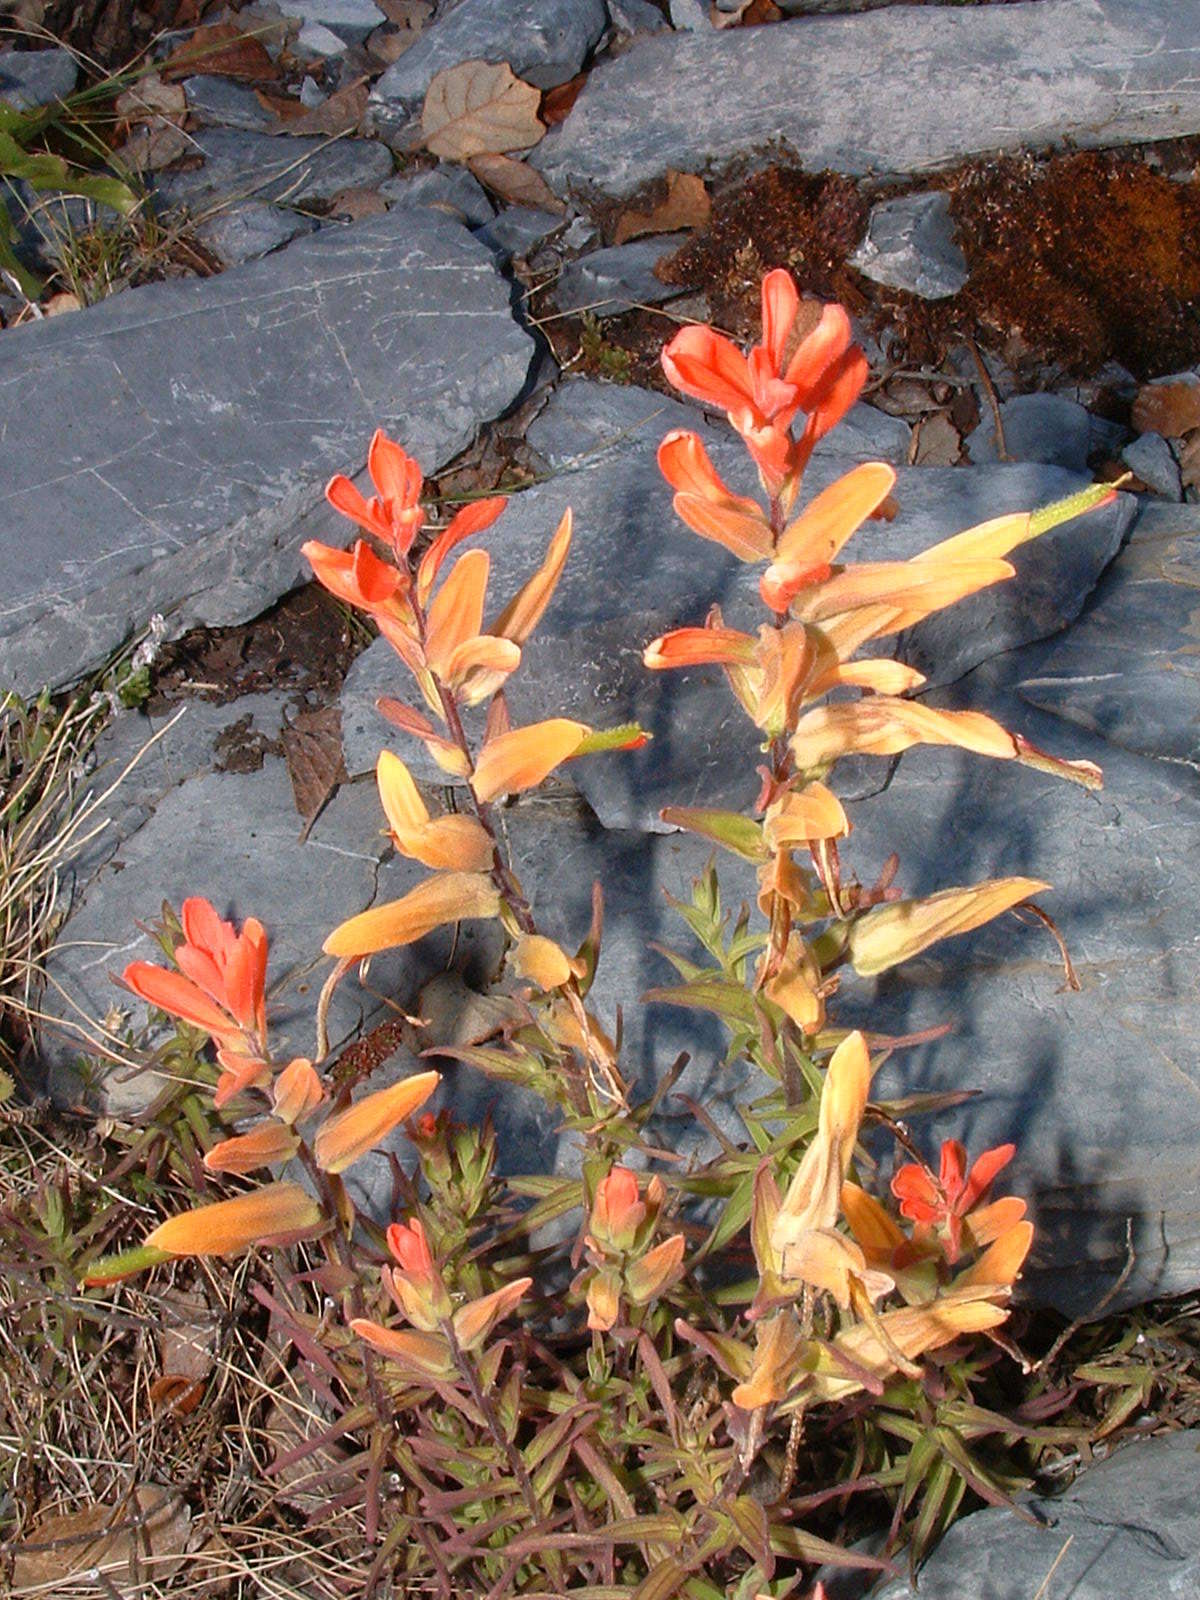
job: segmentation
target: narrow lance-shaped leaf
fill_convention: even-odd
[[[427,1071],[404,1079],[386,1089],[367,1095],[346,1109],[327,1118],[317,1133],[313,1149],[318,1165],[326,1172],[338,1174],[379,1144],[393,1129],[410,1116],[428,1099],[441,1079],[437,1071]]]
[[[347,920],[330,934],[322,947],[327,955],[352,959],[415,942],[439,926],[462,920],[497,916],[501,900],[492,880],[482,873],[445,872],[428,879],[400,899],[369,910]]]
[[[847,947],[854,970],[865,977],[886,971],[943,939],[968,932],[1051,886],[1043,881],[1016,877],[986,881],[974,886],[947,889],[925,898],[899,901],[877,907],[855,921],[848,936]]]
[[[229,1200],[196,1208],[166,1221],[148,1235],[143,1245],[175,1255],[200,1256],[232,1254],[249,1246],[298,1239],[317,1231],[323,1223],[322,1211],[313,1197],[295,1183],[272,1183]]]

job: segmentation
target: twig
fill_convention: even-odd
[[[964,340],[976,364],[983,389],[993,416],[998,459],[1003,462],[1010,460],[1007,450],[998,396],[993,382],[975,342],[969,335],[964,335]]]
[[[1074,1539],[1073,1532],[1067,1538],[1058,1553],[1032,1600],[1043,1600],[1047,1593],[1050,1582]]]
[[[1126,1222],[1126,1259],[1120,1274],[1090,1311],[1075,1318],[1057,1337],[1049,1350],[1030,1370],[1034,1373],[1042,1371],[1054,1361],[1066,1344],[1083,1325],[1097,1319],[1105,1311],[1128,1281],[1136,1261],[1136,1253],[1132,1240],[1133,1218],[1129,1217]]]

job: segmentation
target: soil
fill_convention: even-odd
[[[189,697],[224,705],[248,694],[282,690],[291,692],[311,706],[329,705],[336,699],[350,664],[374,638],[371,627],[314,582],[290,593],[263,615],[246,624],[224,628],[200,628],[165,646],[155,667],[148,710],[161,711]]]
[[[1191,366],[1200,358],[1200,148],[1193,140],[1131,152],[1085,152],[1038,158],[1026,155],[973,163],[925,181],[882,188],[831,174],[814,176],[780,165],[716,185],[710,223],[657,269],[664,281],[701,290],[708,305],[706,318],[743,342],[759,337],[759,283],[765,269],[781,265],[791,270],[810,295],[840,301],[881,341],[895,367],[937,369],[952,349],[973,343],[1002,359],[1023,391],[1093,375],[1112,360],[1142,380]],[[846,263],[863,235],[872,202],[920,187],[945,187],[971,275],[966,288],[948,300],[933,302],[873,283]],[[576,317],[547,324],[557,354],[575,370],[664,389],[658,353],[680,315],[670,308],[636,311],[603,322],[602,337]]]

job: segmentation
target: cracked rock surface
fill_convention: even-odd
[[[560,193],[592,190],[623,199],[669,168],[695,172],[782,146],[808,171],[914,173],[1000,149],[1099,146],[1188,135],[1200,129],[1200,12],[1170,0],[1040,0],[1026,5],[896,7],[857,16],[818,17],[776,27],[688,32],[644,38],[593,73],[562,128],[539,147],[531,159]],[[697,107],[719,105],[720,115],[697,115]]]
[[[302,578],[302,539],[343,531],[322,497],[328,476],[363,462],[371,432],[383,424],[431,470],[466,446],[483,420],[502,411],[520,392],[534,347],[510,315],[508,290],[487,252],[453,220],[425,210],[396,212],[295,242],[284,254],[209,279],[157,283],[107,300],[77,319],[43,321],[9,333],[0,349],[0,494],[6,529],[0,561],[0,681],[25,691],[68,681],[97,665],[154,611],[166,613],[175,632],[196,622],[229,623],[255,615]]]

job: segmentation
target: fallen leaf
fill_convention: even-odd
[[[770,0],[751,0],[741,16],[742,26],[755,26],[783,21],[785,14],[781,8]]]
[[[565,82],[546,91],[542,97],[541,116],[547,127],[553,127],[564,121],[574,104],[587,80],[588,73],[582,72]]]
[[[263,1423],[263,1432],[273,1451],[273,1463],[267,1470],[281,1501],[302,1511],[313,1511],[327,1504],[330,1496],[352,1487],[355,1481],[354,1472],[345,1468],[346,1452],[337,1442],[316,1443],[312,1450],[305,1448],[321,1438],[326,1426],[319,1417],[277,1403],[271,1407]]]
[[[69,291],[62,291],[51,296],[43,304],[41,308],[45,317],[52,317],[80,310],[81,302],[75,294]]]
[[[180,1290],[168,1291],[166,1315],[157,1332],[158,1351],[163,1373],[193,1382],[206,1379],[211,1372],[218,1331],[218,1324],[203,1296]]]
[[[392,64],[414,44],[419,35],[415,30],[395,27],[385,24],[371,32],[366,42],[365,49],[372,59],[386,66]]]
[[[164,1373],[151,1384],[148,1392],[151,1405],[154,1410],[176,1416],[188,1415],[198,1407],[204,1395],[205,1385],[204,1380],[192,1380],[175,1373]]]
[[[130,171],[142,173],[161,170],[192,151],[194,147],[191,137],[173,122],[159,120],[139,124],[120,148],[114,152],[114,162]]]
[[[1174,381],[1146,384],[1139,391],[1132,408],[1132,425],[1138,433],[1154,432],[1168,438],[1179,437],[1200,426],[1200,381],[1179,379]]]
[[[710,19],[713,27],[719,31],[730,28],[740,26],[745,13],[751,4],[751,0],[741,0],[734,8],[722,10],[715,5],[710,6]]]
[[[560,214],[565,213],[565,206],[552,191],[540,173],[523,162],[499,153],[486,153],[471,158],[466,164],[473,175],[489,190],[505,202],[537,208]]]
[[[337,705],[299,713],[293,722],[284,725],[281,736],[297,811],[305,822],[300,836],[302,843],[320,812],[338,787],[347,777],[343,754],[340,711]]]
[[[668,233],[701,227],[707,224],[711,211],[711,201],[702,181],[698,176],[667,169],[667,197],[650,211],[626,210],[618,219],[613,242],[618,245],[647,234]]]
[[[308,115],[308,110],[298,98],[269,93],[257,88],[253,93],[263,108],[271,112],[282,122],[290,122]]]
[[[182,119],[187,113],[186,95],[181,85],[164,83],[159,75],[151,74],[142,79],[133,87],[120,94],[114,102],[113,108],[117,116],[131,123],[159,118],[170,120]]]
[[[332,199],[329,216],[353,222],[385,213],[388,208],[386,200],[376,190],[359,187],[343,190]]]
[[[930,466],[948,466],[956,464],[960,458],[962,446],[961,436],[946,412],[940,411],[924,417],[917,422],[914,437],[915,451],[912,457],[914,464]]]
[[[449,1050],[474,1046],[510,1032],[526,1020],[527,1012],[519,1002],[510,997],[497,994],[481,994],[468,987],[458,973],[444,972],[430,980],[419,993],[418,1009],[424,1028],[419,1048]]]
[[[195,74],[213,74],[241,80],[271,79],[277,75],[276,65],[260,38],[254,37],[253,32],[232,22],[219,22],[200,27],[170,54],[159,70],[163,78],[185,78]]]
[[[367,107],[368,89],[365,80],[348,85],[332,94],[318,106],[308,109],[302,107],[299,116],[289,112],[283,119],[281,131],[294,135],[309,135],[335,137],[358,130]]]
[[[434,10],[431,0],[378,0],[378,8],[391,22],[418,32],[431,20]]]
[[[476,155],[526,149],[537,143],[546,131],[537,114],[541,98],[539,90],[515,77],[507,63],[494,64],[472,59],[437,73],[428,88],[422,112],[422,127],[426,148],[439,157],[462,161]]]
[[[133,1584],[140,1594],[147,1578],[160,1585],[170,1579],[183,1564],[191,1513],[180,1495],[159,1485],[145,1484],[135,1487],[131,1496],[114,1505],[96,1504],[74,1512],[53,1514],[41,1520],[13,1553],[12,1581],[15,1591],[42,1589],[48,1594],[58,1593],[73,1577],[97,1567],[116,1585]]]

